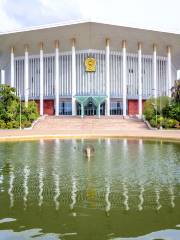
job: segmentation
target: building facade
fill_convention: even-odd
[[[124,115],[135,115],[142,116],[143,106],[144,101],[150,97],[167,96],[171,95],[170,89],[176,77],[177,67],[174,66],[172,59],[172,50],[173,46],[163,43],[163,47],[159,53],[159,44],[148,39],[147,42],[148,47],[145,48],[146,43],[141,34],[136,42],[129,37],[123,39],[122,33],[120,40],[113,29],[111,37],[111,24],[107,28],[102,24],[103,30],[95,29],[98,23],[78,23],[76,24],[55,27],[56,31],[63,32],[59,35],[51,32],[54,27],[50,28],[31,30],[6,34],[2,34],[2,38],[9,40],[9,49],[0,56],[1,62],[1,83],[9,84],[17,89],[17,93],[27,105],[29,100],[34,100],[38,103],[38,107],[41,115],[47,114],[52,115],[78,115],[82,116],[87,115]],[[91,24],[91,29],[87,29],[87,44],[83,34],[85,29],[76,29],[76,25],[82,25],[84,24]],[[22,34],[25,36],[31,32],[31,40],[22,39]],[[68,26],[69,36],[65,40],[63,29],[65,32]],[[130,48],[128,47],[131,42],[135,44]],[[44,37],[39,33],[45,31]],[[95,34],[91,33],[93,26]],[[118,31],[123,32],[120,26]],[[128,29],[129,32],[134,30]]]

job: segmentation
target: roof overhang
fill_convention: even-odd
[[[61,24],[57,24],[49,25],[42,27],[42,26],[20,30],[14,32],[2,33],[0,35],[0,56],[6,56],[10,51],[10,46],[15,46],[15,55],[18,56],[24,55],[24,44],[28,44],[30,54],[39,54],[39,47],[38,43],[42,41],[44,42],[44,49],[45,53],[52,53],[54,50],[54,40],[60,40],[60,51],[71,51],[71,42],[72,38],[76,38],[76,47],[78,50],[87,49],[105,49],[105,39],[110,38],[110,48],[113,50],[121,50],[121,44],[122,40],[127,40],[127,51],[132,53],[137,52],[137,43],[141,41],[143,48],[143,54],[152,54],[152,47],[154,43],[157,44],[158,55],[166,56],[167,52],[167,46],[172,46],[172,57],[173,63],[176,68],[180,68],[180,34],[149,30],[115,25],[104,23],[88,21],[79,21],[77,22],[70,22]]]

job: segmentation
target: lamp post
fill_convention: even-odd
[[[21,113],[22,115],[21,111],[22,113],[21,109],[22,105],[21,107],[21,94],[19,94],[20,100],[20,130],[22,130],[21,123]]]
[[[153,106],[156,112],[156,127],[157,125],[157,103],[152,103]]]
[[[160,118],[162,114],[161,100],[162,95],[161,94],[161,90],[157,90],[158,92],[159,99],[160,103],[159,101],[160,106],[160,110],[159,108],[160,114]],[[160,123],[160,130],[162,130],[161,120]]]

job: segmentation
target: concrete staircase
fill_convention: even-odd
[[[122,116],[113,116],[109,117],[103,116],[99,119],[96,117],[87,116],[83,118],[80,117],[64,116],[57,117],[53,116],[46,116],[46,117],[38,122],[34,127],[34,129],[40,130],[51,131],[58,131],[72,133],[92,132],[96,133],[97,131],[100,132],[115,132],[127,130],[130,131],[134,131],[147,129],[146,125],[141,121],[137,119],[132,118],[128,118],[124,119],[123,118]]]

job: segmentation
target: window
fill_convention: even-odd
[[[129,73],[133,73],[134,72],[133,69],[129,69]]]
[[[68,101],[63,101],[65,102],[60,102],[60,106],[59,113],[61,115],[72,115],[72,103]]]
[[[122,115],[123,112],[122,103],[121,101],[114,101],[110,103],[110,114],[113,115]]]

